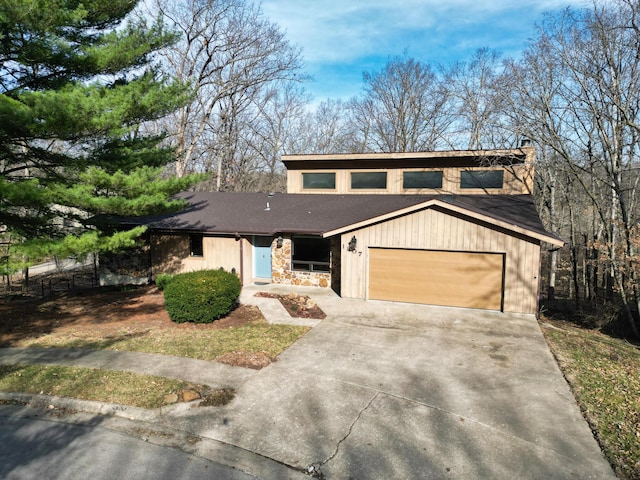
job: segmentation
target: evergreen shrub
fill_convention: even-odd
[[[169,282],[164,285],[164,294],[166,308],[171,319],[177,323],[191,322],[198,323],[208,323],[225,316],[235,307],[241,288],[239,279],[233,274],[222,270],[205,270],[174,275]]]
[[[172,280],[174,276],[173,274],[169,274],[163,273],[164,274],[159,274],[156,276],[155,283],[157,287],[160,291],[163,291],[168,283]]]

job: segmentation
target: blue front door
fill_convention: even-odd
[[[271,278],[272,273],[271,264],[271,248],[272,238],[263,236],[255,236],[253,244],[254,270],[254,277],[259,278]]]

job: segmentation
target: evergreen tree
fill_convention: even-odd
[[[118,232],[108,223],[95,221],[122,215],[141,215],[158,213],[180,206],[168,198],[189,186],[198,178],[162,178],[163,166],[173,160],[173,151],[161,146],[162,136],[142,135],[140,127],[144,122],[165,116],[187,100],[186,88],[161,76],[152,66],[154,52],[177,40],[159,24],[147,25],[143,20],[127,21],[138,0],[0,0],[0,235],[11,240],[18,252],[33,259],[47,255],[81,255],[95,251],[113,251],[133,244],[143,229]]]

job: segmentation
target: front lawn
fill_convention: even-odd
[[[0,299],[0,346],[15,347],[58,347],[133,351],[181,356],[204,360],[213,360],[244,367],[261,368],[274,359],[307,331],[308,327],[268,324],[257,307],[242,304],[226,317],[209,324],[176,324],[170,320],[164,307],[163,294],[153,287],[139,287],[125,290],[106,288],[64,294],[43,299],[34,298]]]
[[[223,360],[231,354],[241,352],[248,354],[259,354],[273,360],[301,336],[308,331],[308,327],[270,324],[263,320],[259,320],[240,326],[223,329],[175,328],[152,329],[145,331],[139,331],[123,328],[118,332],[113,332],[106,336],[88,329],[66,330],[37,337],[26,338],[14,343],[14,347],[56,347],[131,351],[171,355],[204,360]]]
[[[0,366],[0,391],[48,395],[128,405],[144,408],[157,408],[165,404],[167,395],[176,395],[185,390],[197,390],[199,394],[205,391],[207,387],[191,385],[187,382],[159,377],[126,372],[73,367],[34,365],[12,365],[10,366]]]
[[[0,346],[25,348],[34,347],[101,349],[154,353],[217,361],[235,366],[258,369],[267,365],[308,331],[308,327],[268,324],[257,307],[241,305],[224,318],[209,324],[175,324],[167,315],[162,294],[151,286],[129,289],[105,288],[66,293],[44,299],[29,297],[0,297]],[[203,398],[201,405],[221,405],[230,401],[234,394],[233,390],[225,389],[211,391],[205,386],[197,386],[165,378],[96,369],[35,365],[0,366],[0,391],[52,395],[153,408],[177,401],[188,401],[192,398]]]

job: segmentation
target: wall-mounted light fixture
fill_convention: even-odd
[[[355,236],[352,236],[352,239],[349,241],[348,246],[348,251],[351,252],[356,252],[357,240]]]
[[[283,246],[283,239],[282,235],[279,235],[276,240],[276,247],[278,248],[282,248]]]

